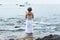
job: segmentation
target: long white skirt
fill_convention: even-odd
[[[26,31],[25,29],[26,33],[33,33],[33,27],[32,23],[33,25],[33,20],[26,20]]]

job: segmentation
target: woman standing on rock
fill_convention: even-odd
[[[30,6],[27,10],[25,17],[26,19],[26,30],[25,30],[27,35],[31,36],[33,33],[33,27],[32,23],[33,23],[34,16],[32,12],[32,8]]]

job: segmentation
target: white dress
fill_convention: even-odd
[[[33,33],[33,27],[32,23],[33,25],[33,20],[31,16],[27,16],[26,23],[26,31],[25,29],[26,33]]]

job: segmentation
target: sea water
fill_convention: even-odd
[[[52,34],[59,34],[60,36],[60,5],[58,4],[59,5],[53,4],[48,4],[50,5],[46,4],[37,4],[39,5],[35,4],[31,4],[33,5],[29,5],[32,7],[33,11],[32,11],[34,14],[34,18],[35,16],[33,23],[33,27],[34,37],[36,35],[37,37],[37,35],[41,37],[45,35]],[[25,5],[24,7],[20,7],[19,5],[13,4],[2,4],[0,7],[0,38],[4,38],[11,37],[20,36],[24,34],[25,32],[25,24],[26,26],[25,19],[25,12],[28,10],[26,9],[30,6]],[[17,26],[19,28],[14,28]]]

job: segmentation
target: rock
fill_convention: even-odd
[[[19,28],[21,26],[15,26],[15,28]]]
[[[60,35],[53,35],[51,34],[42,38],[38,38],[35,40],[60,40]]]
[[[8,39],[11,40],[15,40],[13,39]]]
[[[53,36],[51,33],[50,35],[43,37],[46,38],[52,38]]]
[[[20,7],[24,7],[26,5],[19,5]]]

